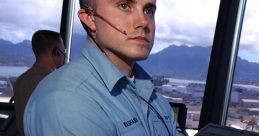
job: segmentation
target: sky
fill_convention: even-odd
[[[220,0],[157,0],[156,23],[156,35],[153,49],[151,53],[155,53],[173,44],[179,46],[184,44],[188,46],[212,46],[216,22]],[[55,31],[59,31],[60,20],[61,18],[62,0],[1,0],[0,9],[0,38],[6,40],[16,43],[26,40],[30,40],[33,32],[39,29],[50,29]],[[259,62],[259,29],[256,24],[259,24],[259,0],[248,0],[246,10],[243,26],[240,44],[239,55],[241,58],[246,59],[251,62]],[[75,22],[74,33],[84,34],[85,33],[80,24],[77,17],[75,15]],[[75,9],[78,10],[78,4]]]

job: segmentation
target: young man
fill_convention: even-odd
[[[62,54],[65,48],[60,34],[56,32],[48,30],[40,30],[36,32],[35,32],[32,38],[32,49],[36,58],[36,60],[32,67],[20,76],[17,79],[14,85],[14,102],[15,108],[16,122],[19,134],[19,136],[23,136],[24,135],[23,128],[23,113],[27,102],[34,89],[35,89],[40,80],[50,73],[55,69],[60,66],[63,65],[64,59],[64,55]]]
[[[176,131],[176,122],[173,116],[172,118],[170,106],[155,90],[150,77],[135,61],[146,59],[153,45],[155,30],[155,23],[154,16],[156,8],[156,0],[80,0],[80,8],[78,15],[82,23],[88,34],[89,41],[82,52],[81,56],[53,73],[41,82],[30,99],[26,107],[24,119],[25,131],[26,135],[31,136],[40,136],[47,135],[51,136],[62,135],[88,136],[92,135],[103,136],[124,135],[155,136],[159,135],[164,136],[168,136],[183,135]]]

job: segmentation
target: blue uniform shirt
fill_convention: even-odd
[[[117,135],[130,136],[168,136],[167,127],[171,136],[181,135],[176,130],[176,122],[171,113],[171,109],[168,103],[155,91],[150,77],[137,63],[134,67],[133,71],[135,79],[130,80],[94,45],[89,42],[83,50],[81,56],[52,73],[42,80],[35,90],[27,103],[24,115],[24,127],[26,136],[106,136],[113,136]],[[163,117],[164,124],[162,120],[159,116]]]

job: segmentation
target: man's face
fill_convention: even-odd
[[[100,17],[94,16],[94,20],[96,29],[96,40],[97,42],[105,52],[113,55],[125,61],[133,62],[147,58],[152,47],[153,46],[155,30],[155,21],[154,16],[156,8],[156,0],[97,0],[97,6],[94,12],[98,14],[104,18],[112,24],[116,28],[127,33],[127,35],[123,34],[114,28],[102,19]]]

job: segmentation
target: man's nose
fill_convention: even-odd
[[[144,11],[139,11],[135,13],[134,22],[134,28],[138,29],[142,29],[147,33],[151,32],[150,31],[148,27],[148,17],[142,12]]]

